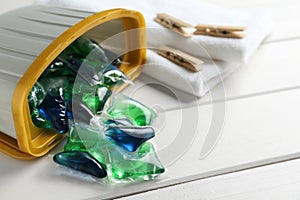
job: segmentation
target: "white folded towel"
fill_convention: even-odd
[[[196,73],[190,71],[182,67],[178,66],[172,62],[158,55],[155,51],[147,50],[147,60],[143,72],[144,73],[158,80],[162,83],[168,85],[172,87],[189,93],[196,96],[202,96],[208,92],[212,88],[222,81],[222,79],[226,77],[236,70],[239,65],[237,64],[229,64],[228,62],[220,61],[214,61],[207,59],[202,60],[205,62],[202,66],[202,70]]]
[[[211,66],[212,61],[206,62],[203,66],[204,70],[197,73],[192,73],[168,61],[148,49],[147,62],[144,69],[144,73],[164,83],[173,87],[198,96],[202,96],[210,89],[241,64],[246,63],[256,50],[265,37],[271,32],[272,25],[271,20],[270,13],[265,10],[257,9],[247,9],[236,11],[221,8],[204,2],[192,0],[176,1],[172,1],[146,0],[133,1],[115,0],[109,1],[91,0],[87,1],[77,0],[38,0],[37,2],[41,4],[47,4],[59,6],[63,6],[92,11],[97,11],[120,7],[140,11],[145,17],[147,28],[147,44],[149,48],[156,49],[163,45],[167,45],[200,58],[212,58],[220,61],[214,63],[218,66],[211,71],[205,71]],[[230,39],[196,35],[191,38],[185,38],[165,28],[153,21],[157,13],[167,13],[175,17],[194,25],[201,24],[227,25],[234,26],[246,26],[246,37],[243,39]],[[176,81],[178,74],[192,87],[184,87]],[[164,74],[163,78],[160,74]]]
[[[64,6],[92,11],[96,11],[120,7],[139,11],[144,15],[147,26],[147,41],[149,46],[156,47],[163,45],[169,45],[196,56],[205,57],[206,55],[200,45],[206,50],[213,59],[239,63],[248,61],[251,56],[265,37],[271,32],[271,21],[270,13],[260,9],[245,9],[237,11],[230,10],[213,5],[204,2],[192,0],[173,1],[145,0],[134,1],[114,0],[109,1],[93,0],[86,1],[78,0],[38,0],[39,3],[60,6]],[[184,38],[154,22],[153,19],[157,13],[167,13],[175,17],[194,25],[201,23],[206,24],[241,26],[247,27],[246,34],[246,38],[241,40],[237,39],[228,39],[205,36],[195,36],[191,39]]]

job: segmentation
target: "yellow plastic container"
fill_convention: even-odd
[[[122,9],[107,10],[99,13],[93,13],[85,11],[45,6],[34,5],[9,12],[0,16],[0,95],[0,151],[19,159],[31,159],[45,155],[48,151],[60,142],[64,136],[54,131],[36,128],[32,123],[27,99],[30,91],[33,86],[43,72],[48,66],[64,49],[80,36],[86,35],[99,42],[108,41],[110,37],[114,36],[118,40],[112,40],[112,45],[119,45],[124,53],[123,59],[125,64],[120,67],[123,72],[131,79],[135,79],[141,72],[141,65],[145,62],[146,43],[144,27],[145,23],[143,17],[139,12]],[[103,42],[109,45],[109,42]]]

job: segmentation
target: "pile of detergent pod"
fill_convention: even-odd
[[[154,111],[137,101],[119,93],[113,92],[112,88],[126,83],[128,79],[124,73],[118,69],[123,60],[108,50],[103,48],[96,42],[86,37],[80,37],[62,52],[47,68],[40,77],[29,93],[28,100],[32,121],[36,127],[56,130],[62,134],[68,134],[67,142],[63,152],[56,154],[53,159],[57,163],[94,176],[98,178],[110,177],[120,180],[150,180],[165,171],[158,157],[152,144],[148,140],[154,137],[156,131],[150,126],[156,116]]]

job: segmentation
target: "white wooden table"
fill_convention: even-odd
[[[242,1],[232,0],[206,0],[230,8],[265,7],[272,9],[275,26],[272,35],[263,43],[249,63],[225,80],[224,84],[226,92],[226,117],[220,139],[211,153],[203,159],[200,158],[200,151],[213,115],[211,98],[209,94],[203,99],[195,99],[179,93],[179,100],[153,85],[145,84],[154,81],[143,75],[137,80],[135,88],[129,88],[125,91],[150,106],[159,107],[161,111],[159,127],[162,131],[155,140],[159,152],[163,152],[176,138],[180,133],[180,126],[185,125],[184,134],[195,133],[192,137],[193,141],[178,159],[171,163],[166,156],[162,155],[162,160],[167,166],[167,172],[157,180],[136,184],[110,184],[96,183],[63,174],[64,172],[53,163],[51,158],[54,153],[61,150],[62,145],[57,147],[47,156],[30,162],[16,160],[0,153],[0,199],[97,199],[122,197],[126,199],[241,199],[300,199],[300,159],[300,128],[298,120],[300,119],[300,58],[299,54],[300,42],[300,28],[298,20],[300,16],[300,3],[296,0],[246,0]],[[18,7],[31,4],[33,0],[12,0],[1,3],[0,13]],[[193,115],[197,113],[196,122],[189,125],[182,118],[188,114]],[[147,96],[155,96],[155,101]],[[194,127],[195,123],[200,126]]]

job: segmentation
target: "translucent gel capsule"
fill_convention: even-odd
[[[68,139],[66,144],[64,148],[64,151],[87,151],[87,149],[92,148],[96,145],[98,140],[99,140],[98,131],[99,130],[80,123],[78,123],[72,125],[68,134]],[[84,144],[83,142],[84,140]]]
[[[93,40],[86,37],[81,37],[77,39],[72,43],[72,44],[68,46],[64,52],[64,53],[68,53],[70,52],[74,54],[74,53],[79,55],[83,58],[87,58],[91,61],[100,62],[104,64],[109,62],[105,54],[105,50],[96,42]]]
[[[105,156],[101,152],[99,153],[92,152],[91,149],[95,149],[95,146],[97,146],[100,140],[98,136],[97,130],[90,128],[85,125],[81,124],[81,125],[77,124],[76,127],[73,125],[70,130],[68,139],[67,143],[64,148],[64,152],[55,155],[53,159],[57,163],[85,173],[92,174],[90,175],[99,174],[104,174],[105,171],[105,177],[107,173],[106,174]],[[92,173],[87,170],[91,167],[85,163],[81,162],[81,157],[76,157],[80,154],[84,154],[87,153],[90,155],[88,160],[94,160],[92,163]],[[74,156],[68,156],[71,152]],[[77,166],[80,161],[80,167]],[[93,153],[89,154],[89,150]],[[67,152],[67,156],[63,155]],[[61,155],[64,158],[60,159]],[[101,177],[96,175],[96,177],[102,178]],[[63,160],[63,162],[61,161],[59,160]]]
[[[66,166],[75,170],[83,172],[94,176],[98,178],[103,178],[107,176],[107,173],[105,169],[102,165],[101,163],[100,163],[86,152],[76,151],[67,151],[65,152],[59,153],[54,156],[53,160],[57,163]]]
[[[104,107],[104,106],[110,97],[111,97],[112,93],[112,92],[108,87],[99,85],[98,89],[97,90],[98,99],[100,100],[100,104],[98,108],[98,109],[102,111]]]
[[[112,125],[117,126],[133,126],[133,125],[130,120],[126,119],[122,118],[124,119],[110,119],[103,117],[105,118],[101,118],[100,120],[100,124],[102,124],[104,126]]]
[[[75,122],[85,122],[86,124],[90,124],[90,120],[92,119],[95,114],[101,113],[105,104],[111,95],[112,93],[110,89],[104,86],[100,85],[85,87],[85,85],[80,84],[78,88],[76,85],[74,89],[73,96],[72,101],[69,101],[70,107],[68,108],[71,118],[75,120]]]
[[[106,145],[106,144],[110,142],[104,138],[104,134],[103,133],[99,131],[99,129],[81,123],[77,123],[77,124],[72,125],[71,129],[69,133],[67,142],[64,148],[64,151],[79,151],[88,152],[96,159],[106,168],[106,164],[109,162],[106,159],[107,156],[104,151],[102,151]]]
[[[105,70],[106,67],[111,64],[112,65],[119,67],[122,62],[122,58],[119,57],[114,53],[108,50],[103,48],[98,44],[94,41],[91,40],[87,38],[79,38],[74,42],[75,46],[73,44],[64,51],[61,55],[61,56],[69,61],[76,60],[76,62],[86,63],[100,71]],[[81,47],[85,46],[86,51],[91,53],[85,53],[87,52],[82,53],[77,47],[78,47],[78,43],[81,43]],[[94,44],[96,48],[87,47],[87,46],[92,43],[92,47]],[[77,49],[76,52],[72,50]],[[96,58],[92,56],[97,55]],[[101,57],[101,59],[97,58]]]
[[[109,154],[110,160],[110,169],[113,177],[117,179],[145,180],[153,179],[158,175],[165,172],[165,170],[158,158],[155,152],[154,146],[150,143],[144,143],[136,152],[132,153],[124,151],[117,147],[112,147]]]
[[[61,90],[63,98],[66,100],[68,100],[72,98],[73,88],[73,86],[75,79],[71,77],[55,76],[47,76],[49,77],[44,77],[39,79],[39,83],[43,86],[46,92],[48,93],[50,90],[55,91]]]
[[[72,98],[74,78],[67,76],[52,76],[48,75],[43,77],[38,80],[44,88],[47,94],[40,105],[36,106],[40,115],[48,122],[46,126],[37,126],[43,128],[49,128],[56,129],[60,133],[66,133],[69,129],[68,124],[68,120],[71,116],[71,112],[70,112],[68,103]],[[34,120],[32,121],[36,124]],[[35,111],[31,113],[35,113]]]
[[[39,128],[56,129],[58,132],[63,133],[67,132],[68,128],[68,119],[66,108],[67,106],[65,100],[71,99],[72,95],[72,87],[75,79],[69,76],[63,76],[67,74],[70,75],[70,73],[64,72],[63,73],[64,67],[59,67],[58,68],[59,64],[53,64],[58,61],[53,62],[48,71],[46,70],[48,74],[47,76],[42,75],[38,82],[32,89],[29,95],[29,105],[31,112],[31,117],[34,124]],[[50,91],[57,91],[56,94],[50,94],[49,95]],[[43,88],[43,95],[41,95],[41,89],[38,90],[37,88]],[[33,97],[35,97],[36,103],[32,104]],[[48,106],[52,106],[55,105],[53,108],[45,108]],[[60,89],[62,96],[58,92]],[[59,120],[56,122],[57,118]]]
[[[98,91],[83,94],[82,96],[82,100],[95,114],[103,110],[104,105],[112,93],[110,89],[104,86],[98,85],[96,89]]]
[[[150,139],[154,137],[155,133],[154,129],[151,127],[136,127],[130,126],[132,127],[120,126],[106,126],[105,129],[105,135],[112,141],[118,145],[121,146],[126,150],[132,152],[136,151],[143,143]]]
[[[28,102],[30,107],[36,107],[42,102],[46,95],[46,93],[42,85],[38,82],[37,81],[31,90],[28,97]]]
[[[66,121],[65,116],[70,119],[73,118],[72,107],[70,103],[75,102],[71,99],[73,94],[81,94],[80,103],[73,103],[80,106],[76,109],[81,112],[75,118],[88,122],[92,118],[90,110],[94,114],[101,111],[106,101],[112,93],[107,87],[97,84],[100,82],[97,70],[93,67],[85,63],[80,62],[76,60],[67,60],[70,58],[63,58],[60,56],[53,61],[41,76],[39,80],[40,86],[44,88],[45,93],[51,90],[62,90],[62,97],[59,101],[67,108],[67,114],[59,114],[63,115],[55,125],[51,119],[57,119],[58,116],[51,116],[48,114],[54,114],[54,108],[50,113],[50,109],[46,110],[45,105],[53,105],[53,102],[43,103],[39,110],[38,107],[43,101],[33,104],[29,102],[33,123],[40,128],[52,128],[57,129],[58,132],[62,133],[67,130],[61,122]],[[78,90],[73,90],[76,75],[78,79],[77,84],[81,88]],[[29,96],[33,101],[32,97],[37,95],[33,93],[39,92],[33,88]],[[56,98],[49,98],[54,95],[48,95],[47,99],[54,101],[61,97],[56,95]],[[59,113],[57,109],[55,113]],[[47,94],[44,94],[44,98]]]
[[[120,119],[121,118],[125,118],[129,119],[132,123],[133,125],[138,126],[146,126],[151,125],[156,115],[154,111],[141,103],[130,98],[124,95],[118,94],[119,95],[115,95],[110,106],[107,110],[107,114],[112,118]]]
[[[40,83],[36,82],[34,86],[32,88],[28,96],[28,101],[31,114],[31,117],[32,121],[36,127],[43,128],[52,128],[51,122],[41,115],[38,109],[38,107],[42,102],[46,95],[46,91],[45,93],[43,86]]]
[[[129,152],[125,150],[121,147],[108,140],[105,136],[100,130],[93,127],[82,124],[75,124],[71,129],[68,139],[67,143],[65,146],[65,151],[76,151],[87,152],[102,165],[105,169],[111,173],[114,178],[119,179],[148,180],[153,178],[165,171],[155,152],[153,145],[150,143],[145,143],[138,148],[136,152]]]
[[[87,83],[90,85],[95,85],[99,83],[100,82],[100,78],[98,74],[99,71],[103,70],[103,68],[98,68],[92,65],[85,59],[79,58],[79,56],[75,55],[71,54],[73,55],[62,55],[64,58],[66,65],[67,68],[74,73],[77,79],[82,79],[80,80]]]
[[[120,85],[124,83],[128,80],[127,76],[121,71],[120,70],[120,69],[113,65],[109,65],[105,70],[102,75],[101,84],[106,85],[110,87],[111,86]]]
[[[39,128],[44,128],[49,129],[53,128],[52,123],[46,118],[42,116],[37,108],[33,108],[35,109],[31,110],[31,118],[34,125]]]
[[[43,101],[38,107],[39,113],[45,118],[50,121],[54,128],[60,133],[64,133],[68,132],[69,128],[67,110],[67,106],[63,97],[63,94],[61,89],[57,91],[54,91],[50,90],[47,94]]]
[[[97,63],[94,61],[92,62],[87,59],[79,58],[79,56],[72,54],[70,55],[63,55],[65,59],[68,64],[66,66],[75,73],[76,73],[78,78],[80,78],[85,81],[90,85],[95,85],[101,83],[99,84],[105,85],[109,87],[124,83],[124,81],[128,80],[128,79],[124,73],[117,67],[111,64],[102,65],[101,62]],[[100,77],[102,77],[101,79],[100,81]]]
[[[100,106],[100,101],[97,95],[98,94],[91,93],[87,93],[89,94],[83,94],[82,96],[82,100],[90,109],[96,113],[96,111],[100,110],[98,109]]]
[[[70,64],[69,62],[61,57],[57,57],[47,68],[43,73],[41,77],[49,77],[49,76],[53,77],[60,76],[71,77],[75,77],[76,75],[76,73],[71,69]]]
[[[91,93],[96,93],[97,91],[97,85],[92,85],[94,86],[89,85],[87,82],[83,81],[80,79],[76,79],[75,83],[73,87],[73,95],[81,95],[82,97],[82,94]]]

